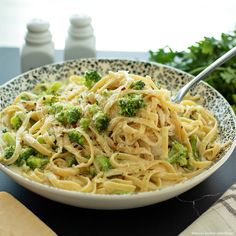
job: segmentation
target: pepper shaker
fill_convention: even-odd
[[[49,30],[49,23],[46,21],[39,19],[32,19],[27,25],[27,30],[25,38],[25,43],[22,48],[20,53],[21,57],[21,68],[22,72],[24,72],[43,65],[50,64],[54,62],[54,44],[52,41],[52,36]]]
[[[64,57],[65,60],[81,58],[89,58],[96,57],[95,41],[95,37],[93,32],[93,28],[91,24],[91,17],[87,15],[73,15],[70,19],[70,26],[68,30],[68,35],[65,42]]]

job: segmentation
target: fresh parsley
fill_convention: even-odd
[[[175,67],[191,74],[196,75],[204,69],[218,58],[236,45],[236,30],[232,32],[227,34],[222,32],[220,39],[217,39],[213,37],[206,37],[202,40],[189,47],[184,51],[175,51],[168,47],[161,48],[156,51],[149,51],[150,60],[160,63]],[[220,92],[229,102],[236,113],[236,57],[228,61],[218,68],[204,80]]]

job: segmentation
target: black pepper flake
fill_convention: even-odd
[[[44,102],[46,99],[44,96],[43,98]]]

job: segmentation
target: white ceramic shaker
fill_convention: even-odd
[[[93,32],[93,28],[91,24],[91,17],[87,15],[81,15],[73,15],[70,19],[70,26],[68,30],[68,35],[65,42],[64,57],[65,60],[81,58],[89,58],[96,57],[96,54],[95,37]]]
[[[49,30],[49,23],[46,21],[39,19],[32,19],[27,25],[27,30],[25,38],[25,43],[22,48],[21,51],[21,66],[22,72],[24,72],[43,65],[49,64],[54,62],[54,44],[52,41],[52,36]]]

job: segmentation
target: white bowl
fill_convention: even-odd
[[[236,117],[228,102],[214,89],[202,81],[199,85],[192,90],[193,94],[199,94],[205,98],[205,107],[214,113],[219,123],[220,137],[223,142],[230,140],[233,141],[226,150],[220,154],[219,159],[210,167],[198,175],[186,181],[156,191],[133,194],[121,195],[108,195],[89,193],[84,193],[60,189],[35,182],[28,179],[0,164],[0,169],[13,179],[17,183],[32,191],[52,200],[71,205],[81,207],[97,209],[125,209],[145,206],[166,200],[176,196],[192,188],[203,181],[217,170],[229,157],[233,151],[236,145]],[[95,69],[104,74],[110,70],[114,71],[123,70],[127,70],[134,74],[149,75],[158,83],[164,85],[171,90],[180,88],[193,77],[188,74],[173,68],[154,63],[127,60],[89,59],[68,61],[64,63],[45,66],[28,72],[13,79],[0,87],[0,93],[1,97],[0,104],[0,109],[2,109],[11,103],[16,95],[20,92],[32,89],[34,85],[42,80],[49,80],[62,79],[72,74],[79,74],[91,69]]]

